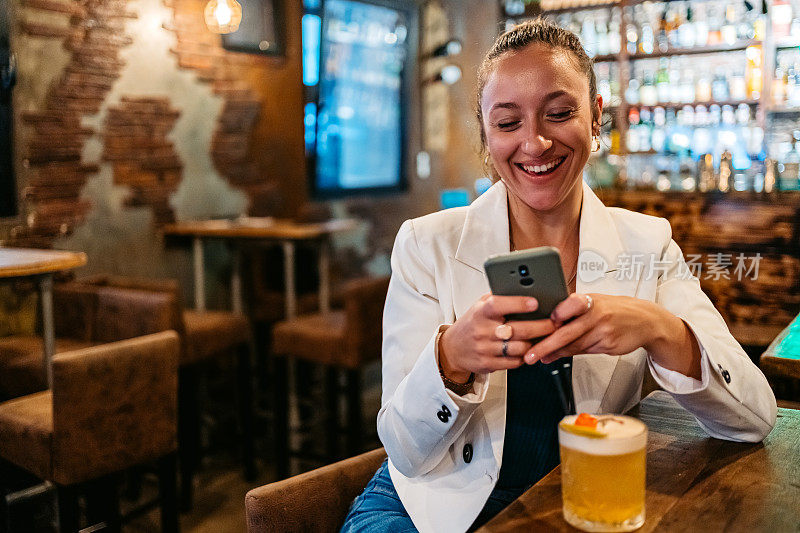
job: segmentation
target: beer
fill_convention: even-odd
[[[645,512],[645,456],[647,432],[646,426],[639,420],[624,416],[608,415],[593,417],[586,415],[564,417],[559,425],[562,483],[563,513],[566,521],[575,527],[587,531],[632,531],[644,524]]]

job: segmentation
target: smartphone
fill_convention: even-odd
[[[546,246],[491,256],[484,262],[484,269],[493,295],[535,297],[540,305],[535,311],[524,313],[510,314],[506,316],[506,320],[535,320],[548,318],[558,304],[569,296],[558,250],[553,247]]]

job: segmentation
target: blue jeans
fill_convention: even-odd
[[[417,531],[403,505],[392,483],[388,468],[388,460],[385,459],[362,493],[356,498],[351,506],[340,533],[401,533]],[[478,517],[469,529],[471,531],[483,525],[506,507],[524,491],[516,491],[495,489],[492,493]]]

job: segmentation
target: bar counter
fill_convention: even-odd
[[[679,406],[666,392],[658,391],[648,396],[630,414],[645,422],[649,430],[647,450],[646,519],[640,532],[663,531],[688,531],[765,532],[800,531],[800,411],[779,408],[776,426],[763,442],[754,444],[729,442],[709,437],[690,414]],[[556,468],[479,531],[483,533],[522,531],[578,531],[564,521],[562,514],[561,481],[560,468]]]

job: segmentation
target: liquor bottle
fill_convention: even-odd
[[[787,155],[783,164],[783,170],[780,175],[780,190],[797,190],[800,185],[800,153],[797,144],[800,139],[800,131],[794,130],[791,140],[791,149]]]
[[[629,121],[628,130],[626,136],[626,147],[628,152],[636,152],[640,150],[639,145],[639,135],[637,129],[639,122],[639,110],[633,107],[629,109],[628,118],[628,123]]]
[[[643,107],[640,112],[640,119],[639,123],[636,127],[639,138],[639,151],[650,151],[652,146],[651,143],[651,136],[653,128],[652,117],[652,113],[649,108]]]
[[[712,83],[712,98],[716,101],[725,101],[730,99],[730,93],[728,83],[724,71],[721,67],[718,67],[716,71],[714,79]]]
[[[601,15],[597,17],[595,30],[596,34],[596,54],[603,56],[609,54],[609,46],[608,23],[607,18]]]
[[[744,100],[748,98],[748,88],[743,67],[737,67],[733,73],[730,80],[730,98],[733,100]]]
[[[619,17],[612,14],[608,29],[608,53],[614,55],[619,54],[621,47],[621,43],[620,26]]]
[[[776,106],[781,106],[785,104],[786,88],[786,80],[784,76],[783,65],[780,64],[776,67],[772,83],[771,90],[772,103]]]
[[[693,25],[695,34],[695,46],[702,47],[706,46],[708,43],[708,36],[709,30],[706,16],[707,12],[706,5],[702,3],[695,4],[693,15],[694,21]]]
[[[693,77],[693,70],[685,68],[682,72],[680,84],[680,103],[694,103],[696,99],[695,90],[695,85]]]
[[[626,13],[627,13],[626,34],[626,43],[627,51],[630,55],[637,53],[638,33],[637,22],[634,15],[635,13],[635,8],[627,8]]]
[[[788,37],[790,34],[792,17],[792,4],[787,0],[772,0],[770,8],[771,13],[772,31],[774,38],[781,38]]]
[[[707,76],[705,72],[701,72],[698,78],[697,77],[695,92],[696,96],[696,100],[700,102],[710,102],[712,99],[712,95],[711,82]]]
[[[721,28],[723,21],[724,13],[721,6],[720,6],[715,3],[710,3],[707,11],[708,33],[707,44],[710,46],[721,44],[722,40]]]
[[[666,144],[666,120],[665,109],[660,106],[654,107],[653,116],[653,129],[651,137],[651,146],[654,151],[659,152],[663,152]]]
[[[667,36],[667,30],[668,26],[667,17],[667,11],[665,7],[662,12],[660,17],[656,41],[660,52],[667,52],[669,49],[669,44]]]
[[[633,78],[629,80],[628,87],[625,92],[625,100],[628,104],[633,105],[637,105],[640,101],[640,83],[637,79]]]
[[[763,88],[763,80],[761,63],[762,61],[762,45],[759,44],[748,47],[745,54],[746,58],[745,78],[747,97],[755,100],[759,99]]]
[[[681,58],[672,58],[670,62],[669,75],[669,101],[674,104],[681,103],[681,86],[680,82],[682,61],[678,60]]]
[[[681,24],[678,14],[678,9],[669,3],[666,9],[667,17],[666,33],[668,45],[672,48],[677,48],[680,46],[679,39],[679,28]]]
[[[737,33],[736,12],[734,4],[728,4],[725,9],[725,19],[723,24],[720,29],[722,40],[725,44],[732,45],[736,43],[737,37]]]
[[[655,40],[653,28],[649,20],[645,17],[642,22],[641,27],[641,35],[639,43],[639,53],[652,54],[654,51],[654,44]]]
[[[646,70],[644,74],[644,80],[640,90],[640,100],[643,105],[650,106],[655,106],[658,102],[658,93],[656,88],[652,71]]]
[[[690,48],[695,46],[696,42],[696,30],[693,19],[693,13],[691,5],[687,3],[686,8],[686,12],[684,21],[680,26],[678,30],[678,37],[679,45],[684,48]]]
[[[656,72],[655,78],[655,82],[658,102],[664,104],[669,102],[670,95],[669,74],[667,65],[668,61],[666,57],[659,58],[659,66]]]
[[[594,23],[593,18],[588,12],[583,18],[581,34],[581,40],[588,56],[593,57],[597,54],[596,50],[597,42],[597,36]]]
[[[800,107],[800,65],[796,61],[790,70],[788,86],[792,89],[787,89],[787,102],[788,106],[795,108]]]
[[[766,37],[767,4],[767,0],[761,0],[761,10],[754,9],[754,19],[753,23],[754,31],[754,39],[760,41],[764,41]]]

